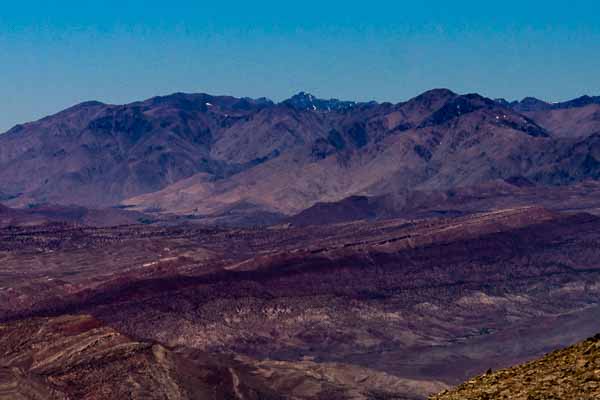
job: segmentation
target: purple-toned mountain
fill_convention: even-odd
[[[478,185],[495,180],[521,177],[543,185],[561,185],[598,177],[597,137],[557,137],[530,118],[478,95],[457,95],[447,90],[434,90],[399,105],[359,105],[350,111],[319,114],[329,125],[312,144],[299,145],[261,164],[220,181],[212,180],[203,173],[157,192],[128,199],[124,203],[143,209],[153,208],[217,218],[232,207],[251,204],[260,210],[293,215],[319,202],[335,202],[354,195],[377,196],[411,190],[446,190],[457,187]]]
[[[268,101],[197,95],[175,94],[121,106],[106,105],[96,102],[84,103],[36,122],[17,126],[0,137],[0,190],[13,197],[10,204],[25,205],[29,203],[50,202],[94,206],[115,204],[127,197],[156,190],[198,172],[205,172],[215,177],[227,176],[245,167],[233,161],[227,162],[210,157],[210,148],[214,141],[213,132],[223,130],[271,105]]]
[[[561,185],[600,177],[599,106],[590,100],[569,102],[567,106],[520,113],[513,104],[494,101],[476,94],[458,95],[446,89],[434,89],[404,103],[361,103],[319,99],[303,92],[277,105],[269,100],[180,93],[119,106],[92,102],[83,103],[44,119],[15,127],[0,137],[0,196],[7,206],[22,206],[42,203],[75,204],[91,207],[103,207],[122,203],[140,210],[157,210],[194,215],[218,222],[232,219],[239,223],[256,221],[256,214],[269,221],[298,212],[319,202],[335,202],[354,195],[378,196],[405,190],[445,190],[456,187],[479,185],[493,180],[520,177],[541,185]]]

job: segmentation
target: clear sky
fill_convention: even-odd
[[[3,2],[0,14],[0,87],[3,96],[0,130],[52,113],[84,100],[122,103],[178,91],[258,97],[266,96],[278,101],[302,90],[324,97],[399,102],[433,87],[447,87],[459,92],[476,92],[493,97],[520,98],[531,95],[555,102],[585,94],[600,94],[600,1],[505,0],[501,1],[347,1],[325,0],[280,1],[93,0],[28,1]]]

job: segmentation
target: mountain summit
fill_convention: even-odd
[[[340,111],[349,109],[357,105],[357,103],[353,101],[343,101],[336,99],[320,99],[308,93],[302,91],[288,99],[283,101],[281,104],[291,107],[297,110],[327,111]]]

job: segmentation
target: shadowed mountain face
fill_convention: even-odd
[[[240,99],[222,96],[176,94],[121,106],[107,105],[95,102],[84,103],[39,121],[18,126],[0,136],[0,196],[6,204],[16,206],[44,203],[71,204],[101,207],[123,203],[137,209],[189,214],[214,222],[248,222],[273,221],[299,212],[319,202],[335,202],[351,196],[378,196],[405,190],[445,190],[461,186],[474,186],[494,180],[518,176],[540,185],[564,185],[598,178],[600,174],[597,106],[593,98],[574,101],[563,107],[521,107],[511,103],[494,101],[475,94],[458,95],[448,90],[436,89],[400,104],[359,103],[319,99],[303,92],[277,105],[265,99]]]
[[[392,220],[294,228],[232,229],[203,227],[195,225],[94,228],[64,225],[0,228],[0,307],[1,329],[25,340],[24,348],[0,357],[0,366],[10,369],[7,380],[32,379],[43,385],[70,378],[74,382],[89,358],[98,362],[84,371],[121,386],[120,379],[99,367],[115,359],[141,366],[142,372],[131,372],[135,381],[167,369],[177,388],[194,378],[194,362],[200,362],[223,376],[223,390],[234,390],[232,367],[242,387],[297,398],[422,398],[491,368],[506,367],[590,336],[596,331],[599,300],[600,219],[588,214],[559,214],[530,206],[459,217],[418,220]],[[56,334],[56,318],[72,315],[90,315],[99,322],[98,330],[78,338],[62,339],[62,327]],[[111,332],[121,338],[81,351],[78,342]],[[151,342],[166,348],[168,365],[160,364]],[[33,343],[38,352],[32,364],[20,364],[11,360],[29,359]],[[141,352],[123,353],[129,344]],[[50,337],[32,335],[50,330]]]

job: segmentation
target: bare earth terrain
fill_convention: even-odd
[[[0,229],[1,263],[0,300],[4,331],[49,329],[48,336],[13,335],[0,358],[5,380],[34,379],[40,391],[79,393],[69,384],[61,385],[66,376],[14,360],[37,358],[24,351],[42,351],[57,367],[71,371],[70,363],[88,363],[86,351],[53,356],[45,352],[63,350],[67,339],[80,347],[82,338],[61,339],[61,321],[77,321],[91,337],[105,333],[120,338],[113,346],[133,346],[134,352],[91,347],[103,356],[125,358],[124,366],[141,356],[149,372],[177,368],[160,364],[156,348],[172,356],[175,364],[197,362],[198,353],[211,373],[223,373],[233,381],[224,390],[235,390],[234,381],[256,386],[256,390],[296,398],[332,398],[333,391],[343,398],[421,398],[487,370],[511,365],[595,334],[600,301],[600,218],[587,214],[562,214],[535,207],[524,207],[451,218],[358,222],[296,228],[284,226],[255,229],[204,228],[193,224],[170,227],[134,225],[110,228],[94,228],[60,224]],[[172,378],[181,398],[193,398],[185,379],[202,379],[194,366],[191,378],[176,372],[140,386],[146,388]],[[99,382],[108,380],[112,390],[126,390],[132,383],[112,375],[103,366],[85,372]],[[248,371],[250,378],[215,370],[219,365]],[[14,336],[23,342],[24,353],[15,354]],[[23,328],[25,323],[46,328]]]

